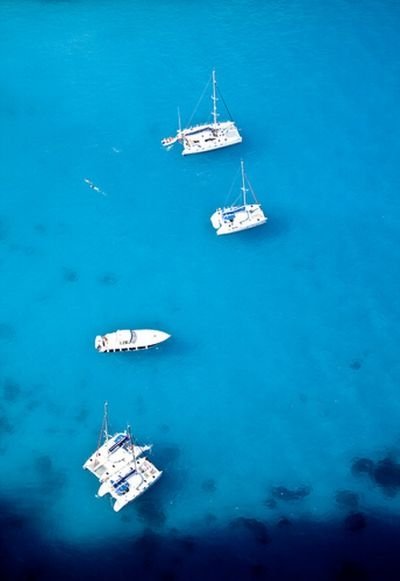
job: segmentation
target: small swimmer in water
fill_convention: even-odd
[[[90,180],[88,178],[84,178],[85,183],[87,183],[89,187],[98,193],[102,194],[102,195],[106,196],[107,194],[104,192]]]

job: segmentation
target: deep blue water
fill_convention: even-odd
[[[301,576],[307,578],[365,574],[382,579],[382,568],[397,558],[390,541],[397,535],[400,512],[399,349],[399,191],[400,3],[389,1],[219,1],[2,1],[0,7],[1,246],[2,296],[0,303],[1,380],[0,443],[3,472],[0,488],[3,510],[4,566],[11,578],[89,578],[93,575],[124,577],[133,555],[151,578]],[[159,484],[117,516],[105,499],[95,499],[96,480],[80,467],[95,448],[105,399],[109,401],[112,429],[121,429],[130,421],[138,441],[154,443],[153,460],[165,473]],[[175,131],[177,105],[187,121],[214,66],[221,91],[245,138],[242,145],[204,155],[182,158],[179,148],[163,152],[159,140]],[[225,201],[241,157],[269,220],[267,226],[235,236],[217,238],[208,216]],[[160,327],[174,337],[157,351],[127,355],[101,356],[92,348],[95,334],[126,327]],[[207,97],[200,107],[198,122],[210,113],[211,102]],[[91,179],[106,195],[90,190],[83,179]],[[362,457],[371,463],[353,464]]]

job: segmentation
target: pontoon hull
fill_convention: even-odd
[[[142,329],[140,330],[121,330],[103,335],[96,336],[95,341],[95,347],[98,352],[120,352],[144,350],[151,348],[169,339],[171,335],[162,331],[147,329]]]
[[[213,213],[210,219],[213,227],[216,231],[217,235],[227,235],[257,227],[267,223],[267,218],[264,214],[259,204],[249,205],[244,207],[247,209],[239,212],[233,208],[220,209]],[[230,211],[232,211],[232,220],[226,219],[226,214]]]

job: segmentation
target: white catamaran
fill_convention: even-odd
[[[96,450],[83,465],[84,469],[88,470],[97,477],[100,483],[97,496],[101,497],[109,494],[115,501],[113,508],[116,513],[129,503],[133,501],[144,492],[160,478],[162,474],[143,454],[151,449],[151,446],[138,446],[133,443],[131,432],[129,427],[123,432],[119,432],[111,436],[108,431],[108,406],[107,401],[104,406],[104,415],[98,445]]]
[[[212,118],[212,122],[191,126],[181,129],[180,117],[178,130],[175,136],[166,138],[161,141],[162,145],[168,149],[178,142],[183,145],[182,155],[186,155],[207,152],[243,142],[242,138],[233,120],[224,121],[218,121],[219,114],[217,111],[217,87],[215,69],[212,72],[212,99],[213,103]]]
[[[241,203],[218,209],[213,213],[210,219],[213,227],[215,228],[217,235],[222,235],[229,234],[256,227],[266,223],[267,219],[262,209],[261,205],[257,202],[255,194],[245,173],[243,160],[241,162],[241,173],[242,177],[241,198]],[[254,203],[248,203],[246,193],[250,191],[254,199]],[[246,181],[249,188],[246,187]]]
[[[134,351],[148,349],[157,345],[160,343],[165,341],[170,338],[169,334],[162,331],[147,329],[141,329],[137,330],[120,330],[102,335],[95,336],[95,347],[98,352],[113,352]]]

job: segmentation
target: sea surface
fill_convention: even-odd
[[[394,546],[400,530],[400,367],[399,348],[400,142],[400,2],[388,0],[230,0],[212,1],[154,0],[2,0],[0,4],[0,261],[2,280],[0,307],[0,447],[2,471],[0,486],[3,579],[127,579],[140,573],[142,579],[367,578],[400,578],[400,561]],[[107,499],[96,499],[97,480],[81,466],[96,447],[106,399],[109,403],[111,430],[119,431],[129,423],[138,442],[154,444],[151,460],[164,472],[162,479],[139,500],[116,515]],[[224,100],[243,135],[243,144],[203,155],[182,157],[179,145],[167,152],[159,142],[176,131],[178,106],[184,123],[188,122],[214,67]],[[266,226],[233,236],[217,237],[209,222],[210,213],[239,193],[238,171],[241,158],[268,219]],[[103,355],[94,351],[94,335],[121,328],[153,328],[171,332],[172,340],[149,352]],[[208,91],[192,121],[208,120],[212,105]],[[220,119],[227,118],[220,99]]]

